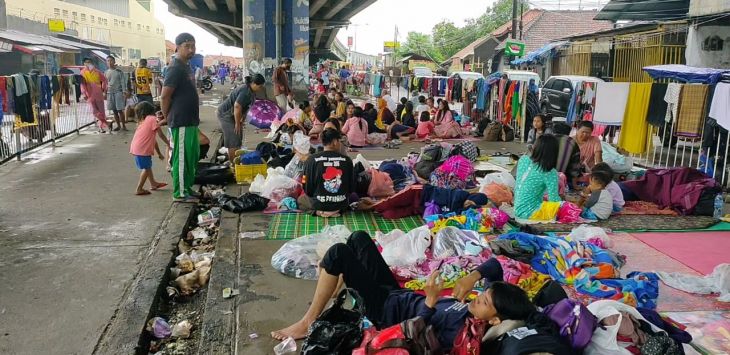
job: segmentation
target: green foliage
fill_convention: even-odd
[[[398,56],[411,52],[426,56],[439,63],[451,57],[457,52],[478,39],[485,37],[495,29],[512,19],[512,0],[497,0],[492,6],[488,7],[484,13],[477,17],[467,19],[461,28],[449,20],[443,20],[433,26],[431,35],[415,32],[409,32],[407,37],[397,52]],[[524,11],[528,10],[529,6],[525,0]]]

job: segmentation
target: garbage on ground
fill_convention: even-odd
[[[203,239],[209,236],[207,232],[204,228],[198,227],[188,232],[188,239],[194,239],[192,240],[199,239]]]
[[[306,280],[316,280],[318,275],[318,263],[322,258],[327,249],[336,243],[344,243],[351,233],[348,228],[342,225],[324,227],[320,233],[304,236],[287,242],[277,251],[272,255],[271,262],[272,267],[285,275]]]
[[[281,355],[296,352],[297,348],[297,346],[296,341],[291,337],[289,337],[274,347],[274,353],[277,355]]]
[[[170,337],[171,333],[171,329],[169,325],[166,320],[160,317],[154,317],[147,322],[146,330],[150,332],[156,338],[160,339],[164,339]]]
[[[578,242],[588,242],[605,249],[611,249],[614,245],[613,240],[609,237],[603,228],[590,226],[584,224],[574,228],[566,238]]]
[[[201,288],[207,285],[209,279],[210,273],[210,266],[208,265],[197,269],[187,274],[180,276],[174,280],[174,285],[180,290],[180,294],[184,296],[190,295],[194,293]]]
[[[223,291],[223,297],[224,299],[228,299],[240,294],[239,290],[234,290],[230,288],[224,288]]]
[[[238,198],[225,194],[218,196],[218,203],[224,210],[235,213],[239,213],[255,211],[263,211],[267,206],[270,200],[252,193],[245,193]]]
[[[171,336],[174,338],[189,338],[191,333],[192,325],[188,320],[184,320],[174,325],[172,328]]]
[[[241,232],[238,236],[242,239],[261,239],[265,237],[267,235],[262,231],[256,231],[252,232]]]
[[[258,334],[256,333],[251,333],[250,335],[249,333],[249,338],[252,339],[256,339],[258,338]]]
[[[221,207],[213,207],[211,209],[201,213],[198,216],[198,226],[208,226],[216,223],[220,217],[221,213]]]

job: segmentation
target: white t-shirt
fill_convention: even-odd
[[[325,70],[326,71],[323,71],[321,75],[321,79],[323,80],[323,85],[327,86],[328,84],[329,86],[329,72]]]
[[[415,109],[415,116],[418,121],[420,118],[421,112],[428,111],[429,111],[429,109],[428,105],[424,104],[419,104]],[[433,117],[430,118],[433,119]]]

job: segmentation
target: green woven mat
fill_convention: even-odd
[[[408,231],[426,224],[420,216],[411,216],[399,219],[386,219],[372,212],[357,211],[344,214],[345,215],[338,217],[319,217],[301,213],[281,213],[273,216],[266,239],[292,239],[303,236],[320,232],[324,226],[331,225],[345,225],[350,231],[363,230],[369,232],[372,236],[377,230],[386,233],[396,229]]]
[[[674,231],[727,230],[730,224],[722,223],[710,216],[676,216],[654,215],[615,215],[606,220],[590,223],[588,225],[610,229],[613,231],[624,231],[628,232],[633,231]],[[535,224],[533,226],[545,232],[570,232],[574,228],[578,227],[581,224],[562,224],[554,223],[552,224]]]

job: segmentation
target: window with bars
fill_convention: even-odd
[[[82,13],[80,17],[81,19],[81,21],[86,21],[86,14]]]
[[[60,17],[61,13],[60,9],[58,8],[54,8],[54,16],[56,17]]]
[[[113,20],[114,26],[118,26],[119,25],[119,21],[116,19]]]
[[[93,24],[95,21],[95,16],[93,15],[90,16],[90,20]]]
[[[63,17],[67,18],[68,16],[68,11],[66,10],[62,10]]]
[[[149,32],[150,32],[150,26],[146,26],[146,31]]]
[[[74,20],[77,20],[78,15],[77,12],[72,12],[72,16]]]

